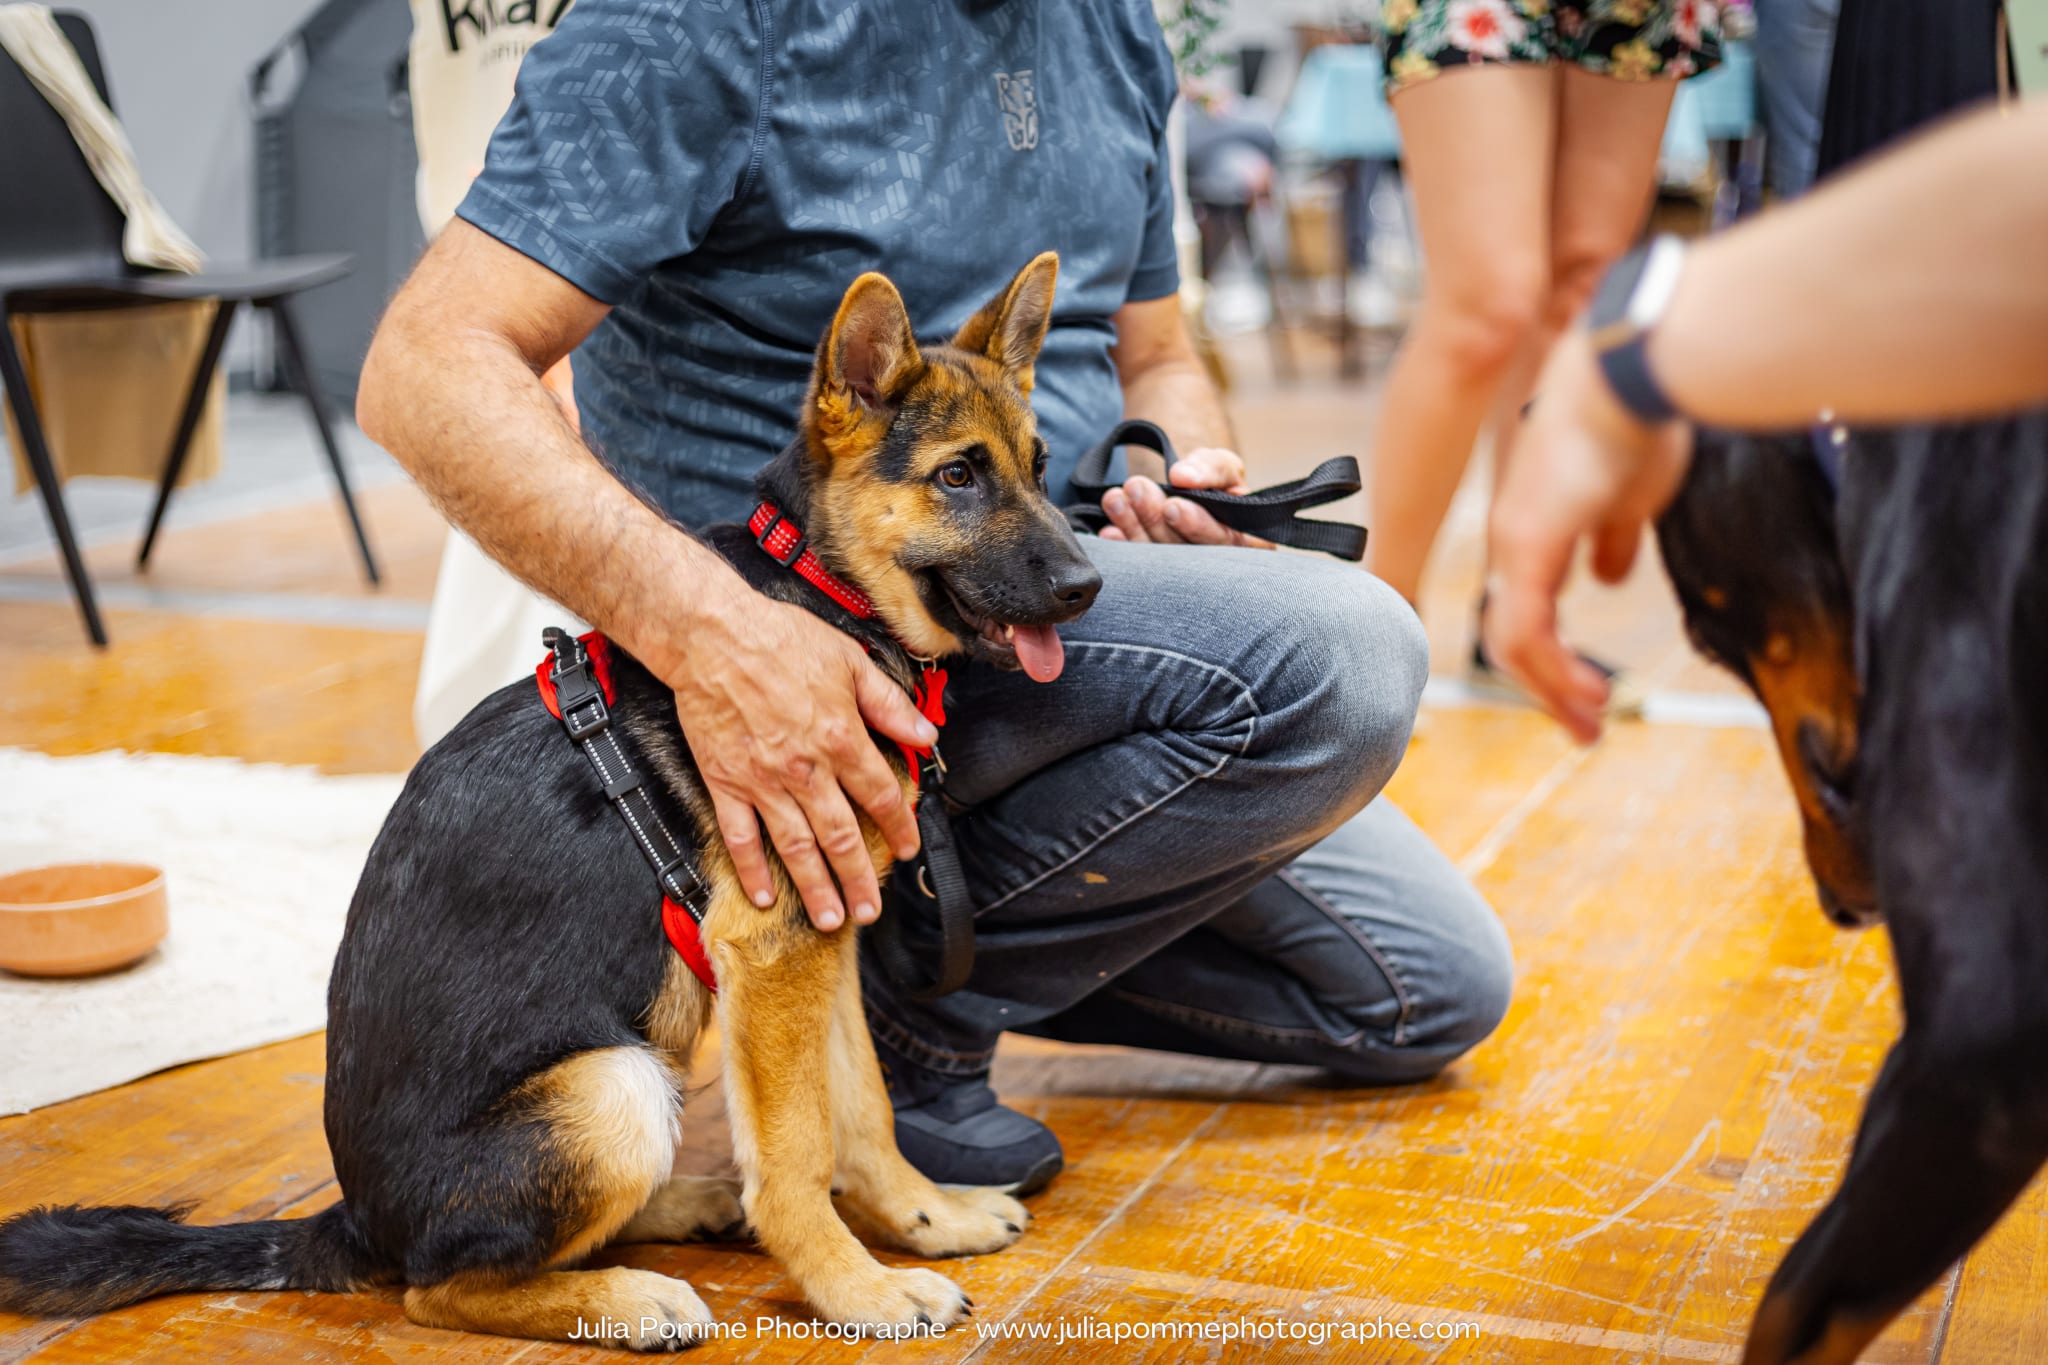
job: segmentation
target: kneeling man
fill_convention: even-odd
[[[1158,422],[1185,452],[1177,484],[1233,488],[1244,479],[1225,416],[1181,323],[1166,126],[1177,80],[1149,0],[955,0],[916,6],[649,5],[642,0],[583,0],[527,60],[480,180],[386,315],[364,371],[358,415],[460,527],[522,579],[617,639],[675,690],[681,721],[748,889],[766,895],[771,841],[822,931],[918,908],[877,886],[852,813],[859,807],[907,857],[916,826],[864,728],[919,743],[922,720],[847,639],[807,614],[763,599],[677,526],[747,518],[752,474],[790,439],[814,347],[848,281],[873,268],[898,282],[920,334],[948,335],[1036,253],[1057,250],[1062,269],[1033,395],[1057,498],[1081,453],[1126,414]],[[958,841],[978,915],[975,972],[962,992],[917,1004],[870,970],[862,982],[905,1156],[937,1181],[1037,1189],[1062,1165],[1053,1133],[995,1100],[987,1076],[1001,1031],[1326,1068],[1359,1085],[1427,1078],[1487,1035],[1506,1010],[1511,960],[1498,920],[1447,860],[1380,792],[1404,752],[1428,665],[1420,623],[1399,596],[1356,568],[1261,549],[1141,477],[1105,498],[1113,530],[1087,544],[1105,583],[1093,612],[1061,633],[1065,668],[1049,687],[981,664],[955,670],[944,746]],[[537,378],[573,350],[580,437]]]

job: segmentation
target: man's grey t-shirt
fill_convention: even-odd
[[[847,285],[863,270],[881,269],[899,286],[921,339],[947,336],[1041,250],[1060,252],[1059,291],[1033,394],[1059,497],[1075,460],[1123,415],[1111,354],[1113,313],[1125,303],[1171,295],[1178,285],[1165,128],[1177,81],[1150,0],[581,0],[523,64],[514,101],[459,215],[613,308],[574,359],[585,436],[622,473],[689,525],[746,517],[753,473],[791,439],[815,347]]]

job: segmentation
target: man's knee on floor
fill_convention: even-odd
[[[1391,1037],[1383,1030],[1368,1030],[1347,1058],[1332,1066],[1332,1071],[1363,1084],[1413,1083],[1429,1079],[1492,1036],[1506,1016],[1512,999],[1514,967],[1506,933],[1476,892],[1468,891],[1476,913],[1445,919],[1446,924],[1461,926],[1458,932],[1441,940],[1426,961],[1410,960],[1405,975],[1408,994],[1399,1027]]]
[[[1434,1078],[1491,1036],[1507,1013],[1508,991],[1483,989],[1473,995],[1446,1003],[1396,1045],[1383,1037],[1368,1037],[1328,1065],[1329,1072],[1359,1086],[1417,1084]]]
[[[1511,1004],[1513,988],[1513,964],[1504,932],[1459,945],[1448,968],[1463,985],[1455,997],[1421,1033],[1431,1046],[1447,1051],[1446,1062],[1471,1050],[1491,1036],[1503,1021]]]

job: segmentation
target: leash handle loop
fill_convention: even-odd
[[[1360,492],[1362,480],[1356,459],[1340,455],[1325,461],[1306,477],[1240,495],[1209,489],[1168,488],[1169,495],[1200,505],[1225,526],[1283,545],[1322,552],[1351,561],[1362,560],[1368,535],[1362,526],[1299,516],[1299,512]],[[1100,506],[1101,497],[1115,486],[1108,473],[1117,449],[1129,445],[1153,450],[1163,458],[1169,471],[1179,459],[1168,436],[1157,424],[1141,419],[1126,419],[1081,458],[1069,482],[1083,501],[1064,509],[1070,522],[1082,531],[1099,532],[1109,521]]]

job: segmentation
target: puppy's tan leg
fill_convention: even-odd
[[[611,1240],[618,1245],[642,1242],[681,1242],[738,1236],[744,1231],[746,1219],[737,1182],[713,1177],[677,1176],[659,1189],[645,1207]]]
[[[792,891],[775,910],[763,912],[744,901],[735,878],[724,877],[710,916],[725,1048],[724,1073],[746,1211],[760,1243],[781,1261],[811,1306],[828,1320],[850,1325],[908,1327],[923,1323],[951,1325],[963,1317],[966,1301],[956,1285],[929,1270],[885,1270],[854,1237],[832,1205],[833,1127],[829,1104],[829,1034],[850,935],[824,936],[811,929]]]
[[[830,1085],[838,1184],[843,1207],[869,1236],[918,1255],[936,1258],[992,1252],[1012,1244],[1029,1221],[1023,1204],[997,1188],[940,1187],[914,1169],[901,1155],[895,1141],[893,1115],[862,1009],[856,947],[850,935],[843,935],[841,973],[831,1021]]]
[[[670,1174],[677,1137],[678,1104],[672,1067],[649,1047],[625,1046],[578,1053],[532,1078],[506,1100],[509,1113],[538,1123],[534,1179],[554,1207],[556,1226],[550,1266],[570,1264],[626,1227]],[[680,1350],[699,1338],[711,1315],[687,1283],[649,1271],[616,1268],[590,1271],[551,1270],[518,1278],[475,1273],[406,1291],[406,1315],[422,1325],[540,1339],[590,1340],[642,1351]]]
[[[573,1341],[645,1352],[679,1351],[701,1339],[713,1317],[693,1289],[683,1281],[648,1270],[617,1267],[597,1270],[548,1272],[510,1282],[467,1276],[405,1292],[407,1318],[424,1326],[545,1340]]]

